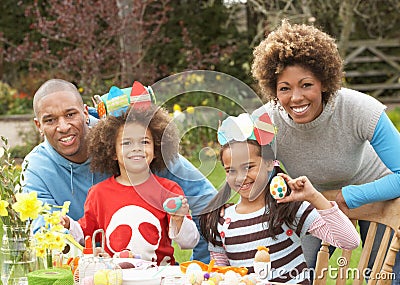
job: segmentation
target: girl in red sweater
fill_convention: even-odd
[[[67,217],[64,218],[64,227],[68,228],[76,240],[82,241],[85,236],[91,236],[96,229],[103,229],[105,233],[105,251],[111,255],[126,249],[140,255],[142,259],[155,262],[159,265],[174,264],[174,250],[171,244],[173,239],[181,248],[190,249],[196,245],[199,239],[199,234],[195,224],[189,216],[189,206],[182,190],[175,182],[154,175],[152,171],[161,171],[173,160],[178,156],[179,139],[177,130],[166,111],[153,105],[145,108],[131,108],[117,116],[110,115],[98,123],[89,133],[89,152],[91,156],[91,170],[112,174],[110,178],[93,186],[89,191],[84,208],[84,216],[77,222]],[[177,197],[176,202],[182,206],[174,213],[167,213],[162,206],[166,198]]]

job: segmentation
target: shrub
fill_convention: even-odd
[[[400,107],[396,107],[392,110],[387,112],[388,117],[389,117],[398,130],[400,131]]]
[[[0,114],[4,115],[21,114],[26,114],[32,112],[32,103],[33,99],[32,96],[22,92],[20,92],[12,87],[6,83],[0,81]]]

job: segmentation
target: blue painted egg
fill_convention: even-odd
[[[169,198],[164,201],[163,206],[164,210],[170,213],[174,213],[180,209],[182,205],[182,201],[181,198],[177,197],[171,197],[173,198]]]

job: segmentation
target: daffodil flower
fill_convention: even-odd
[[[28,193],[16,193],[15,196],[17,202],[12,205],[13,209],[20,214],[20,217],[21,221],[25,221],[29,219],[34,219],[38,218],[39,214],[41,211],[43,202],[37,199],[37,193],[35,192],[30,192]]]
[[[42,258],[46,256],[46,252],[47,253],[45,248],[41,247],[35,247],[36,251],[36,255],[37,257],[41,257]]]
[[[176,104],[173,105],[173,110],[176,111],[177,111],[181,112],[181,108],[180,105]]]
[[[66,201],[66,203],[65,201],[62,207],[61,214],[63,216],[64,216],[68,213],[71,202],[70,201]]]
[[[60,219],[60,215],[61,215],[60,211],[55,211],[49,214],[43,215],[46,225],[54,225],[59,223]]]
[[[186,110],[187,113],[189,114],[193,114],[195,110],[193,106],[188,106]]]
[[[9,204],[8,202],[4,200],[0,200],[0,216],[8,216],[8,213],[7,208]]]

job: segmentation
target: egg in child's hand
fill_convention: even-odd
[[[163,206],[164,210],[170,213],[174,213],[180,209],[182,205],[182,202],[181,198],[177,197],[171,197],[173,198],[169,198],[164,201]]]
[[[270,185],[270,192],[273,198],[277,200],[282,199],[286,196],[287,190],[287,186],[285,180],[280,176],[276,176],[272,178]]]

